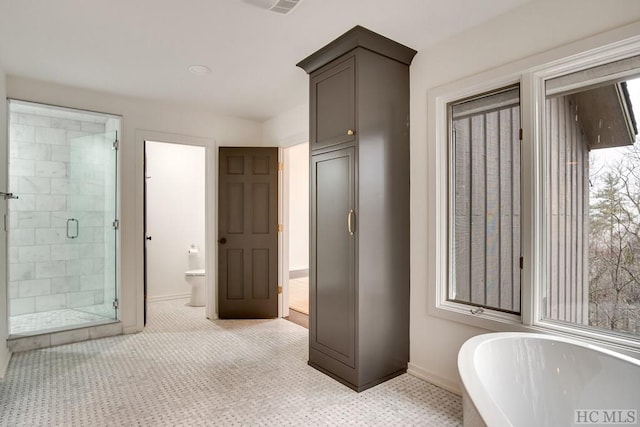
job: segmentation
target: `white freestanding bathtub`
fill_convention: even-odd
[[[640,360],[571,339],[531,333],[491,333],[474,337],[465,342],[458,355],[458,367],[463,389],[463,404],[464,426],[533,426],[531,427],[617,424],[622,425],[640,425]]]

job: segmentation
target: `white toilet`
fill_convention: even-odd
[[[185,271],[185,278],[187,282],[191,284],[191,295],[189,305],[196,307],[205,306],[205,269],[195,269],[191,270]]]

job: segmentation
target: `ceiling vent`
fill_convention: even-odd
[[[278,13],[283,14],[287,14],[297,6],[301,0],[277,0],[273,6],[268,10]]]
[[[302,0],[242,0],[243,2],[262,9],[270,10],[277,13],[282,14],[287,14],[293,10]]]

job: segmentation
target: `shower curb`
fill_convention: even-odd
[[[21,337],[10,337],[7,341],[8,347],[12,353],[47,348],[67,344],[112,336],[123,335],[123,327],[121,322],[112,322],[112,323],[96,325],[68,330],[47,333]]]

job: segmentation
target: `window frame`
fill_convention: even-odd
[[[626,28],[618,30],[568,45],[428,90],[428,136],[432,149],[434,173],[431,177],[434,181],[427,199],[435,202],[429,227],[435,227],[430,233],[435,245],[429,265],[434,268],[435,283],[429,286],[429,314],[436,317],[492,331],[523,331],[548,333],[567,336],[610,347],[636,357],[640,356],[640,336],[636,339],[587,327],[544,319],[541,297],[546,268],[546,235],[545,194],[545,82],[549,79],[640,54],[640,36]],[[515,315],[485,308],[483,312],[476,312],[477,306],[448,300],[449,280],[453,263],[448,261],[451,254],[451,185],[455,172],[450,164],[449,146],[450,142],[449,107],[451,103],[509,86],[520,84],[520,109],[523,137],[521,144],[521,244],[524,263],[521,273],[521,314]]]
[[[530,71],[533,87],[533,100],[536,106],[536,126],[537,134],[536,141],[539,151],[539,156],[534,159],[538,173],[535,184],[537,188],[534,201],[535,215],[540,226],[540,231],[536,238],[538,240],[536,257],[539,261],[536,268],[538,277],[544,277],[546,270],[546,249],[548,244],[545,231],[548,227],[545,200],[545,178],[547,171],[547,166],[544,160],[546,156],[546,142],[543,137],[546,126],[546,112],[545,108],[546,94],[545,86],[548,80],[568,74],[635,56],[640,55],[640,36],[633,40],[615,43],[587,51],[573,57],[565,58]],[[640,336],[633,338],[618,332],[602,330],[597,328],[544,318],[544,309],[542,301],[542,283],[539,279],[540,286],[535,286],[534,306],[535,316],[532,325],[557,333],[568,334],[600,343],[613,345],[632,350],[640,351]]]
[[[429,100],[435,114],[429,116],[429,128],[435,133],[436,145],[436,221],[436,285],[431,290],[436,292],[430,296],[434,303],[429,306],[430,312],[438,317],[492,330],[504,331],[521,330],[525,308],[523,303],[519,314],[509,313],[484,307],[481,312],[477,312],[478,306],[448,299],[449,279],[452,274],[453,263],[449,261],[454,247],[448,243],[453,234],[450,214],[453,202],[450,193],[455,171],[451,166],[450,145],[451,130],[449,124],[449,108],[452,103],[516,85],[520,86],[521,127],[523,123],[523,83],[520,73],[509,73],[503,76],[496,77],[486,81],[477,77],[454,83],[429,92]],[[521,296],[525,289],[524,278],[521,273]],[[524,230],[521,230],[521,245],[524,246]],[[523,156],[521,160],[521,170],[525,161]],[[524,222],[521,218],[521,227],[524,228]],[[521,214],[523,218],[525,214],[521,207]],[[521,179],[521,194],[523,184]],[[521,155],[525,155],[521,149]]]
[[[470,306],[472,311],[482,310],[476,313],[492,312],[492,316],[505,315],[507,319],[520,317],[521,311],[517,312],[481,304],[476,304],[455,299],[450,298],[452,288],[457,289],[455,278],[456,273],[454,260],[456,248],[454,243],[456,231],[455,226],[455,213],[456,208],[455,201],[456,154],[455,147],[456,139],[454,130],[452,126],[454,122],[453,111],[454,107],[468,101],[493,96],[517,88],[518,92],[518,103],[519,111],[521,108],[521,90],[520,83],[518,82],[513,84],[496,88],[488,92],[480,93],[470,98],[466,98],[460,99],[447,103],[447,155],[448,177],[447,185],[448,201],[447,226],[448,232],[447,255],[448,273],[447,286],[447,291],[446,302],[454,304],[458,304],[465,307]],[[522,244],[518,249],[520,258],[522,255]],[[520,270],[520,287],[522,284],[522,275]],[[522,165],[522,159],[518,168],[519,172]],[[519,241],[522,233],[522,229],[520,231]],[[522,122],[521,116],[518,122]],[[521,187],[517,191],[521,193]],[[485,290],[487,285],[485,282]]]

